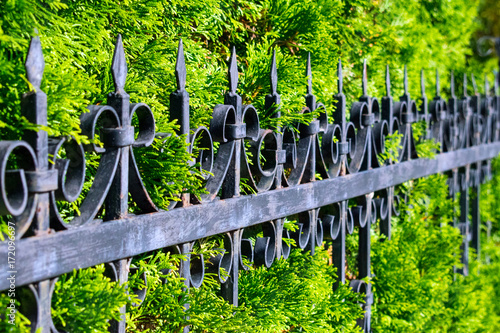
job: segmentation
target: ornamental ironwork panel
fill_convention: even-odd
[[[178,88],[170,96],[170,117],[180,125],[177,135],[186,135],[188,152],[199,151],[194,162],[206,174],[204,195],[197,197],[184,192],[166,211],[156,207],[147,191],[133,153],[133,148],[148,147],[156,137],[163,138],[165,133],[155,133],[155,120],[149,105],[132,102],[124,89],[127,75],[127,66],[122,40],[118,35],[111,67],[115,90],[108,95],[107,104],[90,106],[80,117],[82,134],[92,138],[98,136],[102,144],[80,144],[68,137],[52,138],[43,130],[25,132],[22,141],[0,141],[0,214],[9,218],[9,225],[15,233],[17,267],[7,260],[0,262],[0,290],[10,289],[9,277],[15,273],[17,286],[27,286],[22,290],[30,308],[26,314],[31,321],[33,331],[56,332],[51,317],[51,299],[58,275],[106,262],[112,279],[127,282],[132,256],[168,247],[186,255],[179,268],[187,287],[200,287],[206,271],[216,273],[225,299],[238,306],[238,271],[249,269],[249,264],[270,267],[276,259],[288,258],[291,248],[284,238],[293,238],[298,247],[314,254],[315,248],[327,242],[333,246],[332,257],[339,279],[332,288],[346,282],[346,236],[359,228],[359,277],[349,282],[352,289],[365,295],[362,306],[365,314],[358,322],[365,332],[370,332],[370,314],[373,297],[371,286],[365,278],[370,277],[370,235],[372,225],[379,222],[381,232],[391,241],[391,215],[399,215],[398,203],[406,199],[397,195],[394,187],[409,180],[437,173],[448,173],[451,199],[460,194],[460,216],[452,222],[463,234],[460,274],[468,274],[468,246],[480,251],[479,185],[491,177],[491,161],[500,151],[500,100],[497,77],[492,91],[486,78],[483,95],[479,94],[474,75],[470,76],[475,94],[467,96],[468,77],[463,75],[463,97],[455,95],[455,80],[452,71],[450,98],[446,101],[440,95],[439,74],[436,72],[436,94],[430,101],[426,95],[424,72],[421,72],[421,98],[415,101],[409,94],[407,69],[404,67],[404,94],[398,98],[391,96],[390,67],[386,68],[386,96],[378,98],[368,95],[368,67],[364,61],[362,77],[362,96],[348,108],[343,89],[342,62],[338,63],[338,91],[332,121],[324,104],[318,101],[312,88],[311,54],[307,58],[304,112],[319,115],[307,124],[299,124],[296,131],[279,127],[261,129],[258,110],[253,105],[244,105],[238,93],[238,71],[235,47],[231,52],[228,71],[229,88],[222,105],[215,105],[209,127],[190,128],[189,94],[186,90],[186,72],[182,40],[179,45],[175,72]],[[47,126],[47,97],[40,87],[44,69],[41,41],[36,37],[31,41],[26,60],[27,77],[33,89],[21,97],[21,113],[33,124]],[[56,202],[73,202],[80,197],[85,182],[86,152],[100,157],[93,181],[79,207],[80,214],[67,223],[61,216]],[[196,240],[219,234],[225,235],[225,245],[205,268],[204,257],[191,253]],[[440,149],[434,159],[418,158],[412,125],[421,120],[426,128],[425,138],[439,142]],[[273,52],[270,69],[270,92],[265,98],[265,107],[276,118],[281,117],[276,57]],[[378,159],[385,151],[386,137],[397,132],[403,136],[397,159]],[[245,237],[245,228],[261,225],[263,236],[253,242]],[[297,216],[297,229],[291,232],[284,228],[284,218]],[[241,195],[241,178],[246,178],[255,195]],[[11,249],[8,240],[0,244],[1,258],[9,258]],[[111,332],[125,332],[125,320],[112,322]],[[132,200],[140,211],[131,215],[128,207]],[[143,301],[147,289],[135,291]],[[131,124],[134,115],[138,120],[138,129]],[[65,158],[58,157],[60,150],[65,152]],[[18,163],[10,168],[9,159]]]

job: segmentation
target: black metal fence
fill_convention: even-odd
[[[187,255],[179,267],[188,287],[197,287],[203,282],[204,269],[203,260],[189,256],[195,240],[218,234],[226,234],[228,247],[209,260],[217,267],[229,271],[229,276],[219,275],[224,298],[238,306],[238,271],[246,268],[242,256],[258,265],[271,266],[274,260],[288,257],[291,249],[282,238],[294,238],[298,247],[313,251],[326,240],[333,245],[332,257],[341,283],[345,283],[346,235],[359,227],[359,280],[349,281],[353,289],[366,295],[364,305],[365,317],[357,323],[370,332],[371,285],[361,279],[370,276],[370,227],[379,220],[381,232],[390,238],[391,215],[398,214],[396,207],[400,199],[394,192],[394,186],[412,179],[443,172],[449,172],[451,198],[460,192],[461,218],[453,223],[463,234],[462,273],[467,275],[469,243],[479,252],[480,243],[479,195],[472,196],[472,226],[469,221],[469,190],[479,194],[480,184],[491,174],[491,160],[500,152],[499,129],[500,98],[496,79],[493,94],[485,81],[484,95],[479,95],[474,81],[475,95],[467,96],[467,77],[464,75],[464,96],[456,98],[452,72],[450,98],[446,101],[440,97],[439,80],[434,98],[430,102],[426,96],[422,71],[422,96],[417,103],[409,94],[406,69],[403,95],[396,101],[390,94],[389,67],[386,76],[387,94],[380,100],[368,95],[366,63],[363,70],[363,95],[352,104],[347,122],[346,98],[342,86],[342,64],[338,64],[338,89],[332,123],[324,105],[317,102],[312,90],[310,58],[307,63],[308,84],[304,112],[318,111],[319,117],[307,125],[300,124],[297,132],[284,128],[260,129],[258,111],[251,105],[243,105],[241,97],[237,94],[238,76],[235,50],[231,55],[228,74],[229,88],[223,104],[215,107],[209,128],[189,129],[189,93],[185,90],[186,76],[182,43],[179,44],[176,72],[178,89],[171,94],[171,117],[180,123],[179,134],[187,134],[191,150],[196,141],[200,152],[196,160],[202,169],[213,174],[206,181],[206,194],[199,198],[184,193],[167,211],[159,210],[152,202],[143,184],[133,153],[133,147],[147,147],[155,139],[155,120],[149,107],[142,103],[132,104],[124,90],[127,68],[121,37],[118,37],[111,67],[116,91],[109,93],[107,105],[92,105],[80,116],[82,133],[92,139],[98,133],[103,145],[80,145],[66,138],[49,138],[45,131],[26,131],[23,141],[0,141],[0,214],[11,216],[9,224],[15,236],[0,245],[0,290],[8,290],[15,276],[15,286],[28,286],[32,294],[31,312],[26,314],[32,322],[33,330],[40,328],[45,332],[55,331],[50,312],[53,287],[58,275],[105,262],[112,267],[115,281],[127,282],[131,257],[150,251],[174,246]],[[22,96],[22,115],[34,124],[47,125],[47,97],[40,89],[44,66],[41,44],[37,37],[31,41],[26,62],[27,77],[34,89]],[[85,151],[100,154],[100,161],[92,185],[80,207],[80,214],[66,224],[58,213],[57,201],[72,202],[80,196],[85,179]],[[434,159],[418,158],[411,124],[422,120],[427,128],[426,136],[440,143],[440,150]],[[280,117],[277,69],[273,54],[270,77],[270,93],[265,100],[266,108],[274,109],[274,117]],[[403,135],[398,159],[381,161],[378,157],[384,150],[386,136],[397,131]],[[253,242],[243,237],[243,229],[260,223],[264,236]],[[290,232],[283,228],[285,216],[298,215],[298,231]],[[246,178],[256,194],[240,196],[240,179]],[[129,214],[129,194],[142,213]],[[125,332],[125,321],[112,323],[112,332]],[[134,131],[131,120],[134,114],[139,118],[138,135]],[[102,220],[95,218],[104,205],[105,213]],[[66,159],[56,158],[62,148],[66,153]],[[11,158],[16,158],[17,167],[9,168]],[[354,199],[358,205],[348,206],[348,199]],[[216,154],[213,141],[219,142]]]

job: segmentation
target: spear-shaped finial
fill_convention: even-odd
[[[386,84],[386,96],[391,96],[391,90],[390,73],[390,69],[388,63],[386,66],[386,67],[385,86]]]
[[[367,80],[368,82],[367,75],[367,70],[366,59],[364,59],[363,64],[363,71],[362,82],[362,86],[363,96],[367,96],[368,95],[367,90],[367,84],[368,86]]]
[[[175,72],[177,83],[177,90],[182,91],[180,90],[185,90],[186,80],[186,70],[182,39],[179,40],[179,41],[177,57],[176,63]]]
[[[436,71],[436,97],[439,96],[440,96],[440,85],[439,72],[437,68]]]
[[[464,73],[463,80],[463,94],[464,96],[468,96],[467,93],[467,75],[468,74]]]
[[[425,96],[425,76],[424,71],[425,70],[421,69],[421,75],[420,79],[421,87],[421,95],[424,96]]]
[[[237,87],[238,83],[238,71],[236,57],[236,51],[234,45],[232,48],[229,67],[228,72],[230,91],[231,93],[236,94]]]
[[[341,58],[339,58],[338,66],[337,70],[338,82],[338,93],[341,94],[343,93],[343,78],[342,67]]]
[[[311,61],[310,52],[308,52],[307,64],[306,68],[307,86],[307,94],[312,94],[312,78]]]
[[[127,71],[127,66],[122,40],[121,34],[119,34],[116,41],[112,63],[111,69],[115,87],[115,93],[125,93],[124,86],[126,81]]]
[[[277,84],[278,78],[276,60],[276,52],[274,49],[273,52],[271,67],[270,76],[271,94],[273,95],[277,93]]]
[[[494,70],[493,72],[494,74],[494,94],[496,95],[498,94],[499,84],[500,77],[499,76],[499,72]]]
[[[404,68],[404,94],[407,95],[408,93],[408,79],[407,70],[407,66],[405,63]]]
[[[277,51],[273,50],[273,54],[271,62],[270,75],[270,81],[271,93],[265,96],[265,110],[271,110],[273,118],[280,118],[281,114],[279,105],[281,101],[281,97],[277,92],[278,76],[277,71],[276,56],[276,52]],[[278,121],[278,124],[271,126],[279,132],[281,131],[281,127]]]
[[[455,85],[454,76],[454,72],[452,69],[451,73],[450,82],[450,89],[451,97],[456,97],[455,94]]]
[[[39,37],[32,37],[26,59],[25,66],[28,80],[33,87],[38,90],[40,87],[43,75],[45,64],[41,44]]]
[[[484,87],[485,95],[488,96],[489,94],[490,87],[489,86],[489,82],[486,74],[485,73],[484,80]]]
[[[478,95],[478,90],[474,75],[472,72],[471,77],[471,79],[474,91],[474,94],[477,95]]]

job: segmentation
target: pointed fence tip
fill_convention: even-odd
[[[363,61],[363,66],[362,83],[362,87],[363,95],[366,96],[367,96],[367,84],[368,86],[367,80],[368,82],[367,75],[367,68],[366,57]]]
[[[114,52],[111,69],[116,92],[119,93],[123,93],[126,80],[127,72],[127,65],[125,57],[124,46],[123,48],[122,38],[121,34],[118,34],[115,46]]]
[[[35,88],[39,90],[43,76],[45,64],[43,53],[40,40],[38,36],[31,39],[25,63],[25,67],[28,81]]]
[[[477,95],[478,95],[478,90],[474,74],[472,72],[471,75],[471,81],[473,86],[474,94]]]
[[[186,80],[186,72],[185,59],[183,47],[183,43],[182,39],[179,40],[178,49],[176,63],[175,72],[177,83],[177,89],[180,90],[185,90]]]
[[[490,87],[489,85],[489,81],[487,77],[487,74],[485,74],[484,79],[484,92],[487,97],[489,94]]]
[[[228,71],[230,90],[231,93],[236,93],[238,82],[238,72],[236,54],[236,50],[235,46],[232,46],[231,51],[230,61]]]
[[[421,86],[421,92],[422,96],[425,96],[425,76],[424,69],[421,69],[421,76],[420,80]]]
[[[454,97],[455,97],[455,85],[454,72],[455,71],[451,70],[450,81],[450,88],[451,96]]]
[[[386,66],[385,84],[386,86],[386,94],[387,96],[391,96],[391,90],[390,73],[390,68],[388,63]]]
[[[407,70],[407,66],[405,63],[404,68],[404,94],[408,94],[408,77]]]
[[[276,50],[273,50],[273,54],[272,58],[270,76],[271,92],[273,95],[277,93],[277,88],[278,76],[277,72],[276,55]]]
[[[439,96],[440,94],[440,87],[439,72],[437,68],[436,71],[436,96]]]
[[[343,78],[342,65],[341,58],[339,58],[338,66],[337,70],[338,82],[338,92],[339,94],[343,93]]]
[[[466,96],[467,96],[467,83],[468,85],[467,79],[467,75],[468,74],[464,73],[463,78],[463,95]]]
[[[306,68],[307,86],[307,94],[312,94],[312,78],[311,59],[311,54],[312,53],[308,52],[307,64]]]
[[[499,78],[499,72],[494,70],[493,72],[494,74],[494,93],[495,95],[498,93],[499,85],[500,76]]]

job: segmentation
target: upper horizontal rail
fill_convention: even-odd
[[[98,264],[132,256],[177,244],[183,243],[276,219],[341,201],[400,184],[406,181],[442,172],[496,157],[500,152],[500,141],[437,155],[435,159],[417,159],[353,174],[275,190],[254,195],[243,196],[174,210],[134,216],[99,224],[88,225],[40,237],[32,237],[19,240],[16,245],[16,258],[18,270],[16,274],[16,282],[18,286],[58,276],[76,269],[86,268]],[[7,261],[5,260],[0,263],[0,290],[9,288],[8,278],[10,274]],[[3,243],[0,246],[0,257],[6,258],[8,250],[7,244]]]

